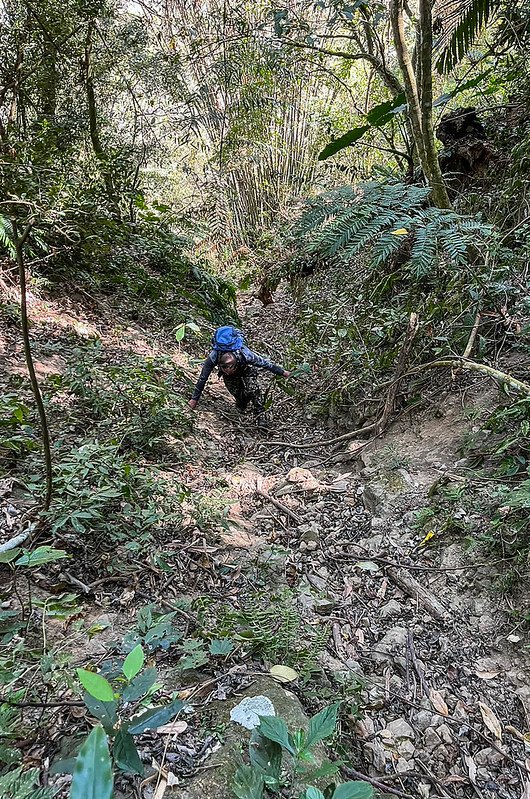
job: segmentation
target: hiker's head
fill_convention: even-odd
[[[238,363],[235,355],[232,352],[222,353],[219,364],[222,373],[228,376],[234,374],[237,368]]]

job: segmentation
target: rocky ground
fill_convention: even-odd
[[[372,781],[382,795],[490,799],[528,799],[530,795],[530,686],[524,633],[512,623],[509,604],[493,588],[505,565],[466,551],[462,541],[433,532],[431,519],[420,516],[434,481],[459,479],[458,442],[468,423],[462,416],[462,395],[445,394],[440,415],[399,421],[386,435],[364,448],[361,442],[339,442],[290,397],[273,388],[273,435],[264,437],[236,413],[221,384],[213,379],[197,414],[195,431],[187,446],[194,457],[177,468],[183,481],[197,491],[221,484],[227,520],[215,540],[202,539],[197,530],[185,532],[173,542],[181,557],[181,570],[170,583],[153,576],[124,587],[104,589],[91,613],[115,632],[127,629],[141,600],[173,601],[183,595],[208,597],[212,615],[222,603],[240,611],[251,603],[278,608],[277,649],[260,658],[252,648],[241,643],[225,664],[206,675],[194,672],[181,692],[193,708],[183,727],[169,735],[144,735],[141,752],[155,777],[115,795],[146,797],[177,796],[187,799],[232,797],[229,777],[247,733],[230,720],[230,712],[243,697],[268,696],[279,714],[299,727],[308,715],[337,699],[343,700],[342,725],[331,752]],[[293,323],[294,304],[281,294],[275,305],[265,308],[247,303],[245,327],[249,342],[281,362],[284,354],[278,332]],[[107,634],[79,639],[79,662],[104,655]],[[289,686],[282,686],[268,672],[273,665],[290,665],[286,636],[299,664]],[[463,404],[489,402],[486,387],[476,384]],[[298,619],[294,633],[283,622],[287,605]],[[49,777],[66,790],[69,778]],[[172,663],[167,660],[162,669],[169,679]],[[57,736],[68,721],[58,721]]]

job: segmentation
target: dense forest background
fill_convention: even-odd
[[[469,426],[461,446],[465,469],[445,493],[433,489],[415,522],[420,540],[451,534],[502,566],[497,590],[510,596],[516,624],[527,630],[529,614],[519,589],[528,569],[530,488],[529,283],[530,241],[530,6],[523,0],[420,0],[409,5],[405,0],[294,0],[288,3],[173,0],[147,2],[7,0],[0,9],[0,326],[0,494],[7,508],[0,538],[0,574],[5,575],[0,634],[0,794],[19,799],[65,795],[70,783],[42,782],[72,719],[60,721],[60,735],[44,745],[47,715],[35,737],[42,758],[20,743],[17,726],[29,707],[46,710],[59,693],[65,707],[84,685],[87,710],[100,721],[77,760],[71,799],[112,796],[108,740],[115,770],[128,776],[124,795],[144,796],[138,775],[144,773],[132,736],[165,724],[184,707],[176,692],[152,722],[123,721],[134,701],[147,708],[158,686],[152,673],[137,690],[130,689],[154,648],[146,642],[152,630],[162,652],[179,645],[180,670],[215,669],[232,650],[236,616],[199,603],[139,611],[143,632],[119,645],[126,690],[110,665],[102,671],[107,688],[85,676],[98,670],[93,661],[75,677],[76,656],[46,646],[45,619],[78,619],[80,603],[107,581],[131,580],[137,572],[163,575],[160,583],[143,593],[144,603],[162,595],[190,533],[211,542],[226,525],[226,483],[187,403],[197,365],[217,324],[247,324],[266,353],[288,362],[295,379],[273,386],[270,397],[278,422],[297,421],[277,447],[291,446],[283,461],[297,468],[306,437],[318,439],[332,460],[337,445],[349,446],[353,456],[385,433],[395,420],[437,412],[459,391]],[[284,796],[362,798],[382,788],[357,781],[351,792],[274,782],[245,769],[232,795],[253,799],[272,789]],[[338,713],[336,706],[320,723],[314,742],[333,734]],[[478,385],[500,388],[482,405],[465,402]],[[262,308],[280,308],[275,329],[254,323]],[[301,670],[309,655],[282,651],[284,667]],[[262,730],[262,740],[293,754],[278,730]],[[93,756],[109,762],[103,783],[84,760]],[[40,596],[55,578],[65,589],[60,601]],[[226,452],[224,465],[246,459],[248,444]],[[210,475],[197,484],[192,470],[200,458]],[[398,452],[386,452],[394,472],[406,464]],[[186,634],[173,632],[173,617],[186,618]],[[77,755],[85,727],[66,756]]]

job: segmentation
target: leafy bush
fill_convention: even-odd
[[[321,741],[332,736],[336,732],[338,704],[334,704],[311,718],[307,729],[290,733],[283,718],[275,716],[260,716],[260,724],[252,732],[249,744],[249,765],[241,765],[235,775],[232,789],[236,799],[261,799],[266,795],[277,795],[281,788],[287,786],[302,799],[370,799],[375,794],[370,784],[363,782],[331,783],[324,792],[306,783],[329,777],[338,771],[338,765],[328,762],[317,768],[313,750]],[[285,769],[284,758],[291,762]]]
[[[167,441],[169,437],[180,438],[190,429],[189,414],[185,413],[186,403],[182,388],[190,382],[168,357],[149,358],[132,355],[119,355],[120,363],[109,363],[109,355],[99,340],[94,340],[84,347],[73,349],[72,357],[63,375],[54,377],[54,387],[69,390],[79,401],[80,421],[85,428],[87,418],[97,422],[99,434],[104,435],[119,443],[121,448],[147,452],[151,452]],[[174,389],[176,380],[179,382],[178,391]]]
[[[185,492],[177,486],[170,487],[158,477],[155,469],[140,466],[119,453],[117,445],[86,442],[65,453],[54,465],[54,499],[47,515],[52,533],[59,531],[72,531],[92,539],[97,538],[102,548],[112,548],[118,542],[134,541],[139,548],[148,542],[154,530],[162,525],[176,525],[181,519],[180,504]]]
[[[20,767],[0,776],[0,795],[4,799],[51,799],[56,793],[54,789],[36,787],[39,783],[39,769],[33,768],[25,771]]]
[[[477,317],[479,324],[471,344],[472,357],[482,360],[502,341],[522,346],[520,314],[514,307],[524,301],[524,285],[518,274],[521,263],[507,257],[507,251],[497,234],[475,217],[468,217],[426,206],[426,190],[412,185],[367,183],[355,189],[343,187],[310,200],[284,239],[290,248],[290,258],[281,260],[272,272],[272,285],[281,277],[296,278],[300,305],[299,334],[292,344],[290,358],[294,361],[306,360],[317,367],[314,380],[302,387],[300,399],[311,411],[340,418],[357,428],[379,416],[384,400],[384,391],[403,345],[412,312],[418,316],[418,328],[407,357],[407,371],[415,365],[465,352]],[[425,376],[421,373],[404,381],[398,402],[420,403],[425,395]]]
[[[87,749],[96,744],[103,750],[105,742],[105,734],[111,737],[113,761],[119,769],[129,774],[143,774],[144,768],[132,737],[166,724],[182,710],[184,703],[177,699],[169,704],[142,709],[143,705],[150,702],[158,675],[154,666],[144,668],[145,658],[142,647],[138,644],[129,653],[123,662],[117,664],[110,662],[104,664],[100,673],[77,668],[77,675],[85,691],[83,699],[91,715],[98,719],[102,725],[99,742],[87,740],[84,745]],[[87,795],[81,791],[81,784],[90,785],[98,776],[87,768],[81,769],[86,757],[82,747],[76,762],[71,797]],[[111,771],[107,753],[102,752],[102,759],[107,769],[107,783],[111,776]]]
[[[8,465],[29,452],[38,448],[39,444],[33,433],[33,429],[30,423],[30,410],[15,394],[4,394],[0,399],[0,465]]]

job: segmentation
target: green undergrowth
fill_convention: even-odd
[[[62,373],[49,376],[42,386],[52,438],[53,493],[51,507],[42,518],[50,534],[65,539],[71,552],[82,553],[85,567],[110,573],[115,569],[130,570],[130,561],[142,553],[148,554],[155,541],[162,545],[175,537],[183,525],[183,504],[202,532],[209,534],[226,525],[226,504],[223,486],[217,486],[213,494],[196,492],[192,496],[172,469],[164,470],[166,461],[173,466],[183,465],[190,456],[186,440],[193,427],[193,418],[186,405],[191,385],[189,378],[169,357],[149,357],[110,347],[98,339],[86,340],[77,339],[54,348],[66,362]],[[40,505],[44,496],[45,478],[39,428],[28,381],[19,375],[13,375],[2,401],[2,422],[0,426],[0,467],[2,475],[16,481],[18,496],[28,505]]]
[[[528,522],[530,507],[530,399],[522,399],[511,403],[503,402],[493,411],[481,413],[461,443],[462,460],[458,469],[459,480],[445,479],[432,486],[430,504],[417,514],[417,527],[424,531],[431,530],[438,536],[444,534],[464,542],[467,548],[477,556],[507,560],[496,583],[497,590],[508,592],[518,587],[519,583],[527,577],[530,560],[530,529]]]
[[[299,397],[309,412],[357,426],[375,420],[380,413],[411,323],[415,327],[404,365],[405,376],[396,399],[396,410],[428,405],[429,389],[446,380],[445,373],[422,368],[434,360],[462,356],[470,343],[468,354],[475,361],[495,365],[499,349],[528,352],[530,321],[527,266],[530,242],[528,225],[520,224],[512,237],[502,233],[502,220],[495,228],[476,215],[444,211],[428,206],[426,189],[397,183],[372,183],[342,187],[307,200],[291,227],[283,232],[282,245],[263,276],[263,285],[273,290],[283,278],[291,281],[298,304],[297,332],[290,342],[289,357],[292,363],[307,362],[312,366],[313,378],[300,387]]]

